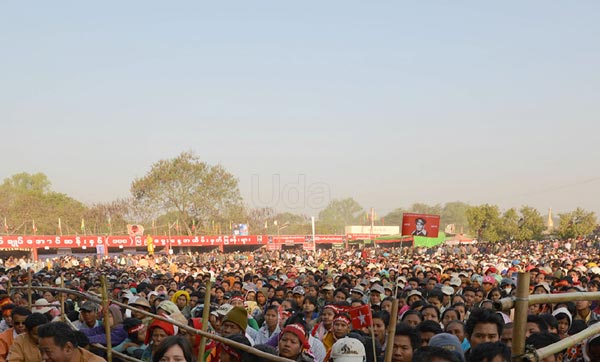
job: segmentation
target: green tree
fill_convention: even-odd
[[[520,223],[520,217],[518,213],[515,208],[510,208],[502,214],[499,233],[501,238],[508,240],[516,238],[518,239]]]
[[[309,216],[295,214],[288,212],[276,214],[268,223],[267,233],[271,235],[308,235],[312,233],[312,229],[311,220]],[[322,232],[320,229],[318,233]],[[317,229],[319,227],[317,223]]]
[[[364,209],[352,198],[348,198],[344,199],[335,199],[330,202],[327,207],[320,212],[318,217],[319,229],[322,232],[339,234],[344,233],[344,229],[346,225],[351,225],[359,223],[363,214],[365,213]]]
[[[180,228],[185,228],[187,232],[191,234],[191,225],[197,222],[205,227],[218,223],[222,225],[245,216],[237,179],[220,165],[210,165],[202,161],[192,153],[184,152],[173,159],[161,160],[152,165],[151,169],[144,177],[134,180],[131,187],[131,191],[137,208],[142,208],[155,211],[154,219],[161,215],[169,213],[176,219],[169,222],[179,221]]]
[[[559,214],[559,225],[556,232],[563,238],[572,238],[585,236],[591,234],[597,226],[597,220],[594,212],[589,212],[578,207],[576,210],[567,213]]]
[[[466,211],[471,207],[467,204],[459,201],[452,202],[446,203],[441,211],[440,225],[440,229],[444,230],[445,226],[451,224],[455,225],[455,233],[466,232],[468,225],[468,221],[466,215]]]
[[[519,221],[519,231],[517,236],[518,240],[529,240],[538,239],[542,237],[542,233],[545,229],[544,218],[537,209],[527,206],[523,206],[520,210],[521,217]]]
[[[500,212],[498,206],[486,204],[484,205],[470,207],[467,211],[466,214],[470,230],[472,230],[480,241],[497,241],[501,239],[501,223]]]
[[[20,173],[7,178],[0,186],[0,214],[6,217],[9,228],[9,233],[33,233],[51,235],[59,233],[58,224],[58,219],[61,218],[61,227],[64,233],[75,233],[79,230],[70,227],[79,223],[87,208],[82,203],[64,194],[51,191],[51,183],[45,174],[41,173],[32,174]],[[33,230],[34,222],[37,230]]]
[[[402,224],[403,214],[408,212],[406,209],[402,208],[398,208],[385,215],[384,217],[385,223],[386,225],[395,226],[401,226]]]

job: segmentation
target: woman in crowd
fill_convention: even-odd
[[[157,347],[151,361],[154,362],[196,362],[195,356],[193,355],[191,346],[185,338],[178,336],[169,336],[164,339]]]
[[[273,305],[267,307],[264,317],[265,319],[263,326],[259,330],[255,339],[255,344],[263,344],[267,342],[270,338],[279,334],[281,330],[279,326],[279,311],[277,306]]]

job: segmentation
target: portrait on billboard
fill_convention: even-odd
[[[409,213],[403,214],[402,235],[409,236],[407,235],[426,237],[430,237],[434,238],[438,237],[439,229],[440,217],[439,215],[419,214],[414,214]]]

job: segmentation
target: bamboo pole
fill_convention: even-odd
[[[592,300],[600,300],[600,292],[571,292],[569,293],[547,294],[534,294],[529,296],[528,301],[529,305],[544,303],[549,303],[553,304],[558,303],[571,301]],[[498,310],[506,311],[514,308],[516,298],[512,297],[504,298],[494,303],[494,307]]]
[[[517,289],[515,301],[515,311],[513,333],[513,338],[512,351],[513,361],[519,361],[521,357],[525,352],[525,339],[527,318],[529,301],[528,300],[529,294],[530,276],[530,272],[518,272]]]
[[[153,314],[142,309],[136,308],[130,305],[118,301],[112,300],[112,304],[138,312],[146,316],[150,316],[154,319],[169,323],[185,330],[228,345],[240,350],[247,352],[261,358],[276,362],[294,362],[294,361],[286,358],[264,352],[221,336],[196,329],[187,325],[162,316]],[[35,289],[44,291],[49,290],[64,293],[70,293],[81,296],[93,302],[101,304],[103,301],[95,295],[74,290],[48,287],[36,286]],[[14,287],[14,289],[25,289],[29,288],[24,286],[22,287]]]
[[[107,362],[112,362],[112,357],[111,334],[111,327],[108,322],[110,313],[109,308],[109,301],[107,289],[106,277],[103,274],[100,279],[101,281],[102,302],[103,314],[103,322],[105,329],[107,349]]]
[[[68,294],[62,293],[60,294],[61,306],[61,318],[63,322],[64,322],[66,318],[65,307],[65,299]],[[61,280],[60,287],[64,289],[64,273],[65,272],[61,273]]]
[[[118,352],[113,350],[112,353],[113,354],[121,360],[131,362],[142,362],[142,361],[131,356]],[[93,344],[90,346],[103,350],[107,350],[107,347],[104,346],[100,344]]]
[[[207,333],[209,321],[210,307],[210,301],[211,295],[212,281],[209,279],[206,285],[206,289],[203,307],[202,324],[202,331]],[[206,344],[206,336],[201,336],[200,346],[198,352],[198,361],[203,361],[203,357],[205,352]]]
[[[574,335],[565,338],[557,342],[550,345],[537,350],[535,353],[528,353],[522,356],[522,361],[540,361],[546,358],[572,346],[596,334],[600,333],[600,322],[592,325],[580,332]]]
[[[393,355],[393,348],[395,332],[396,327],[397,323],[397,319],[399,306],[399,302],[396,297],[392,302],[392,311],[389,324],[386,338],[387,338],[384,362],[391,362]]]
[[[33,305],[32,298],[32,277],[31,268],[29,268],[28,271],[28,304],[31,309]]]

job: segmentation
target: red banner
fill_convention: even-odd
[[[370,327],[372,324],[372,317],[371,310],[369,305],[361,305],[363,306],[353,307],[348,309],[347,311],[350,316],[352,320],[353,329],[359,330],[365,327]]]
[[[112,236],[30,236],[0,236],[0,249],[5,248],[21,248],[25,249],[38,248],[94,248],[98,245],[104,245],[108,247],[118,247],[122,248],[139,247],[146,247],[146,237]],[[262,235],[240,236],[219,235],[217,236],[170,236],[153,236],[153,242],[154,246],[164,246],[168,245],[172,247],[187,246],[212,246],[216,247],[220,246],[243,245],[266,245],[267,237]]]
[[[435,238],[438,237],[440,220],[440,215],[417,214],[407,213],[408,214],[403,214],[402,235],[407,235],[431,237]]]
[[[363,240],[367,239],[367,240],[375,238],[380,236],[380,234],[347,234],[346,236],[348,240]]]

